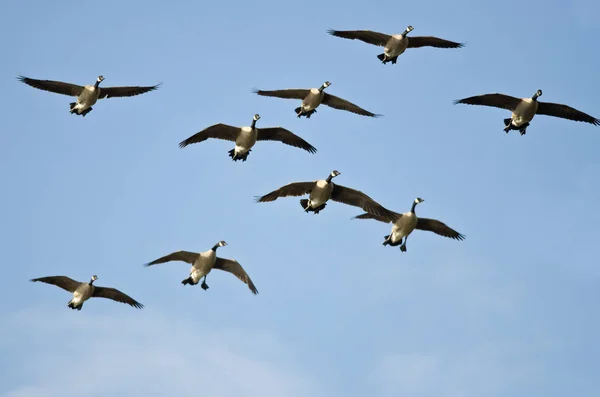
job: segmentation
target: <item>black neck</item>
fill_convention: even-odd
[[[219,247],[219,244],[215,244],[211,249],[216,252],[216,251]]]
[[[538,97],[539,96],[535,95],[531,98],[533,101],[537,101]]]
[[[95,280],[91,279],[88,284],[91,286],[92,286],[92,285],[94,281]]]
[[[95,88],[99,88],[98,87],[100,83],[100,80],[97,80],[94,86]]]
[[[254,129],[256,124],[256,121],[258,120],[254,119],[253,120],[251,126],[252,129]]]
[[[322,92],[324,90],[325,86],[323,85],[317,90],[320,92]]]
[[[415,210],[417,203],[418,202],[414,201],[411,208],[411,212],[414,213],[415,213]]]
[[[326,182],[329,183],[330,183],[333,177],[331,174],[326,178]]]

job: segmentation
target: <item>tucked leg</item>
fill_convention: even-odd
[[[209,287],[206,283],[206,277],[207,277],[205,274],[203,281],[201,285],[201,287],[203,290],[207,290]]]
[[[401,246],[400,245],[400,249],[402,252],[406,252],[407,250],[406,245],[408,236],[407,236],[403,238],[405,239],[404,240]]]

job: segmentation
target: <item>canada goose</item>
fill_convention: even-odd
[[[594,125],[600,125],[600,120],[580,111],[566,105],[538,101],[538,97],[542,96],[542,90],[538,89],[534,95],[530,98],[518,98],[498,93],[488,94],[470,97],[454,101],[454,104],[459,104],[480,105],[501,108],[512,111],[511,117],[504,119],[505,126],[504,130],[507,134],[510,130],[518,130],[521,135],[525,135],[528,126],[536,114],[558,117],[575,121],[590,123]]]
[[[258,291],[249,276],[241,265],[237,260],[224,259],[216,256],[216,250],[227,245],[226,241],[219,241],[210,249],[206,251],[198,253],[180,250],[169,254],[144,265],[149,266],[172,261],[181,261],[186,262],[192,265],[189,277],[182,281],[182,285],[194,285],[198,284],[201,278],[204,278],[201,285],[202,289],[206,290],[210,287],[206,283],[206,278],[212,269],[218,269],[229,272],[248,285],[253,294],[258,294]]]
[[[160,84],[152,86],[143,87],[137,86],[125,86],[100,88],[99,85],[104,79],[103,75],[99,75],[94,86],[89,85],[83,86],[58,81],[44,80],[40,80],[19,76],[19,80],[33,87],[43,90],[60,94],[77,97],[76,102],[70,103],[70,113],[83,116],[92,111],[92,107],[98,99],[117,97],[129,97],[141,94],[157,89]]]
[[[327,30],[330,35],[351,40],[357,39],[370,44],[384,47],[384,53],[377,55],[377,57],[384,65],[388,62],[396,64],[398,56],[404,53],[407,48],[417,48],[427,46],[441,48],[462,48],[464,44],[446,40],[431,36],[425,36],[407,37],[407,34],[415,28],[408,26],[402,34],[390,35],[369,30],[356,30],[340,31],[331,29]]]
[[[51,284],[73,293],[73,297],[68,303],[68,307],[74,310],[81,310],[85,301],[93,297],[111,299],[118,302],[127,304],[138,309],[142,309],[144,305],[138,302],[129,296],[114,288],[95,286],[92,283],[98,279],[97,275],[93,275],[89,282],[78,282],[66,276],[53,276],[31,279],[32,282],[41,282]]]
[[[397,246],[400,245],[401,252],[406,252],[406,242],[409,235],[416,229],[430,231],[442,236],[458,240],[462,240],[466,237],[459,233],[438,220],[425,218],[416,217],[415,210],[416,205],[424,201],[422,198],[416,198],[413,203],[410,211],[402,214],[392,212],[393,217],[383,217],[367,213],[356,216],[354,219],[374,219],[386,223],[393,222],[391,234],[384,237],[383,245]]]
[[[309,118],[314,113],[316,113],[316,108],[321,104],[329,106],[333,108],[347,111],[364,116],[377,117],[382,115],[372,113],[348,101],[324,92],[323,90],[331,85],[330,81],[326,81],[319,88],[303,89],[287,89],[268,91],[253,89],[252,91],[258,95],[289,99],[302,99],[301,106],[295,109],[298,119],[302,116]]]
[[[309,199],[301,199],[300,203],[305,212],[313,212],[317,214],[326,207],[328,199],[361,208],[369,213],[390,217],[392,213],[362,192],[332,182],[332,179],[340,175],[339,171],[335,170],[324,180],[320,180],[309,182],[297,182],[291,183],[280,188],[261,197],[256,197],[256,202],[271,202],[280,197],[293,196],[301,196],[309,193]]]
[[[180,143],[178,147],[183,148],[190,144],[202,142],[210,138],[223,139],[235,142],[235,148],[228,152],[230,157],[235,161],[241,160],[245,161],[256,141],[263,141],[268,140],[275,141],[279,141],[285,144],[303,149],[314,154],[317,150],[307,142],[290,131],[281,127],[261,128],[256,128],[256,123],[260,118],[260,114],[255,114],[251,126],[237,127],[232,126],[221,123],[213,125],[191,136]]]

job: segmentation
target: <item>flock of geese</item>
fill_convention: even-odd
[[[441,236],[461,241],[466,237],[439,220],[418,217],[415,212],[416,206],[425,200],[416,197],[409,212],[397,213],[384,207],[363,192],[333,182],[341,173],[334,169],[325,179],[290,183],[262,196],[256,198],[256,202],[271,202],[282,197],[309,196],[300,200],[303,211],[317,214],[324,209],[330,200],[361,208],[365,212],[353,219],[371,219],[392,224],[391,233],[384,237],[383,245],[398,246],[402,252],[406,251],[407,238],[416,230],[430,231]],[[511,111],[511,117],[504,119],[504,131],[518,130],[522,136],[536,114],[548,115],[600,126],[598,119],[566,105],[539,101],[543,90],[537,90],[533,96],[528,98],[518,98],[498,93],[479,95],[458,100],[453,103],[495,107]],[[233,161],[246,161],[251,150],[258,141],[275,141],[313,153],[317,151],[315,147],[289,130],[279,127],[257,128],[256,124],[261,116],[255,113],[250,126],[237,127],[222,123],[210,126],[179,143],[180,148],[212,138],[234,142],[235,147],[228,152]],[[156,90],[160,84],[149,86],[134,86],[100,87],[105,78],[99,75],[94,85],[83,86],[59,81],[41,80],[19,76],[20,81],[34,88],[77,98],[69,104],[70,113],[84,117],[91,112],[98,99],[135,96]],[[214,269],[229,272],[245,283],[253,294],[258,294],[258,290],[245,270],[238,261],[216,256],[217,249],[227,245],[226,241],[220,241],[204,252],[176,251],[150,262],[144,266],[151,266],[172,261],[182,261],[192,265],[188,277],[181,281],[183,285],[200,285],[205,291],[209,288],[206,282],[207,275]],[[425,47],[448,48],[462,48],[464,44],[430,36],[407,36],[414,29],[410,25],[400,34],[390,35],[369,30],[327,30],[334,37],[360,41],[383,48],[383,52],[376,57],[384,64],[396,64],[397,60],[407,49]],[[300,105],[294,109],[296,116],[310,118],[321,105],[370,117],[380,116],[349,101],[325,92],[332,84],[326,80],[319,88],[266,90],[252,89],[260,96],[300,100]],[[65,276],[54,276],[35,278],[30,281],[52,284],[73,294],[68,304],[68,308],[81,310],[85,302],[92,297],[109,299],[143,309],[142,304],[117,289],[93,285],[98,278],[94,274],[88,282],[80,282]]]

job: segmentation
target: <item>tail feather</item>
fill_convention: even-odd
[[[232,150],[228,151],[229,156],[233,159],[234,159],[235,155],[235,149],[230,149]]]
[[[307,209],[306,208],[308,204],[308,199],[302,199],[301,198],[300,203],[303,209]]]
[[[296,109],[294,110],[296,114],[299,114],[300,113],[302,109],[301,107],[296,107],[298,108],[294,108]]]
[[[387,235],[383,237],[385,238],[383,239],[385,239],[382,245],[386,246],[387,245],[391,242],[389,241],[390,235]]]
[[[383,53],[378,55],[377,54],[377,58],[381,61],[383,61],[385,58],[385,54]]]
[[[512,120],[511,118],[508,118],[504,119],[504,122],[505,126],[509,126],[511,124]]]
[[[183,280],[182,279],[182,284],[185,285],[190,284],[191,286],[193,282],[191,278],[192,277],[189,277],[187,278]]]

